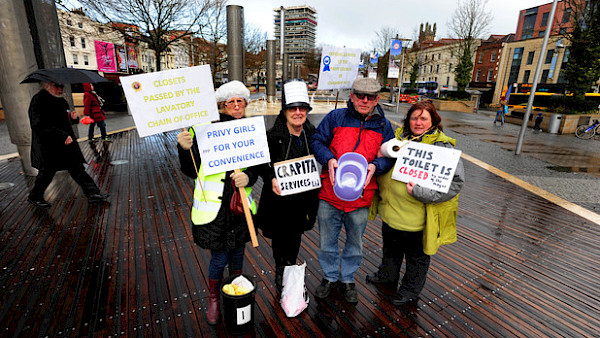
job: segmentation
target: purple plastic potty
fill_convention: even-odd
[[[361,196],[366,178],[368,169],[368,163],[365,157],[358,153],[350,152],[342,155],[338,161],[338,167],[335,176],[334,194],[341,200],[350,202],[356,200]]]

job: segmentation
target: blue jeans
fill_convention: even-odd
[[[107,137],[105,121],[103,120],[101,121],[92,123],[89,125],[88,136],[88,140],[92,140],[94,137],[94,131],[95,125],[99,125],[98,126],[101,132],[101,136],[102,138],[106,138]]]
[[[209,279],[216,280],[221,280],[223,276],[223,273],[225,266],[229,265],[229,271],[237,271],[242,270],[244,257],[245,245],[240,247],[229,250],[225,249],[219,250],[211,250],[211,257],[209,265]]]
[[[494,121],[495,124],[497,120],[498,122],[498,118],[500,115],[501,119],[501,123],[504,124],[504,111],[502,110],[498,110]]]
[[[363,245],[362,238],[366,228],[369,209],[368,207],[360,208],[351,212],[344,212],[321,200],[319,205],[318,214],[318,220],[320,235],[320,246],[317,254],[319,262],[323,270],[324,278],[331,282],[335,282],[339,280],[343,283],[349,283],[354,282],[354,274],[358,269],[361,263],[363,255]],[[338,238],[341,231],[343,225],[346,232],[346,239],[344,248],[340,259],[340,254],[338,244]]]

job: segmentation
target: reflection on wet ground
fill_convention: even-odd
[[[587,173],[596,177],[600,177],[600,168],[598,165],[600,157],[600,152],[581,149],[572,145],[576,142],[582,142],[582,140],[577,139],[572,135],[561,135],[535,134],[528,128],[522,147],[522,153],[543,161],[547,162],[554,165],[546,167],[552,170],[564,172],[580,172]],[[493,143],[498,145],[507,151],[514,152],[517,144],[520,126],[509,125],[502,126],[489,126],[483,125],[481,121],[466,120],[460,120],[451,116],[444,116],[445,127],[457,133],[477,138],[485,142]],[[586,140],[589,142],[598,142],[594,140]],[[544,138],[539,140],[535,137]]]

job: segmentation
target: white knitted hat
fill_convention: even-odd
[[[248,101],[250,96],[250,92],[242,82],[235,80],[222,85],[216,90],[215,95],[217,102],[224,102],[234,97],[240,97]]]

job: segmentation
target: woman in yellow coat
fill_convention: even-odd
[[[443,193],[420,186],[414,182],[405,183],[392,179],[392,170],[378,178],[379,197],[374,200],[370,215],[372,220],[378,212],[383,221],[382,231],[383,243],[383,259],[378,271],[367,276],[367,281],[373,283],[383,283],[397,285],[402,261],[406,260],[406,270],[400,286],[392,299],[393,304],[400,305],[416,301],[424,286],[430,263],[430,255],[434,255],[440,245],[456,241],[456,217],[458,194],[464,183],[464,169],[460,159],[448,193]],[[454,147],[456,141],[443,133],[440,117],[431,101],[422,101],[415,104],[409,109],[403,127],[396,130],[396,138],[400,140],[409,140],[450,148]]]

